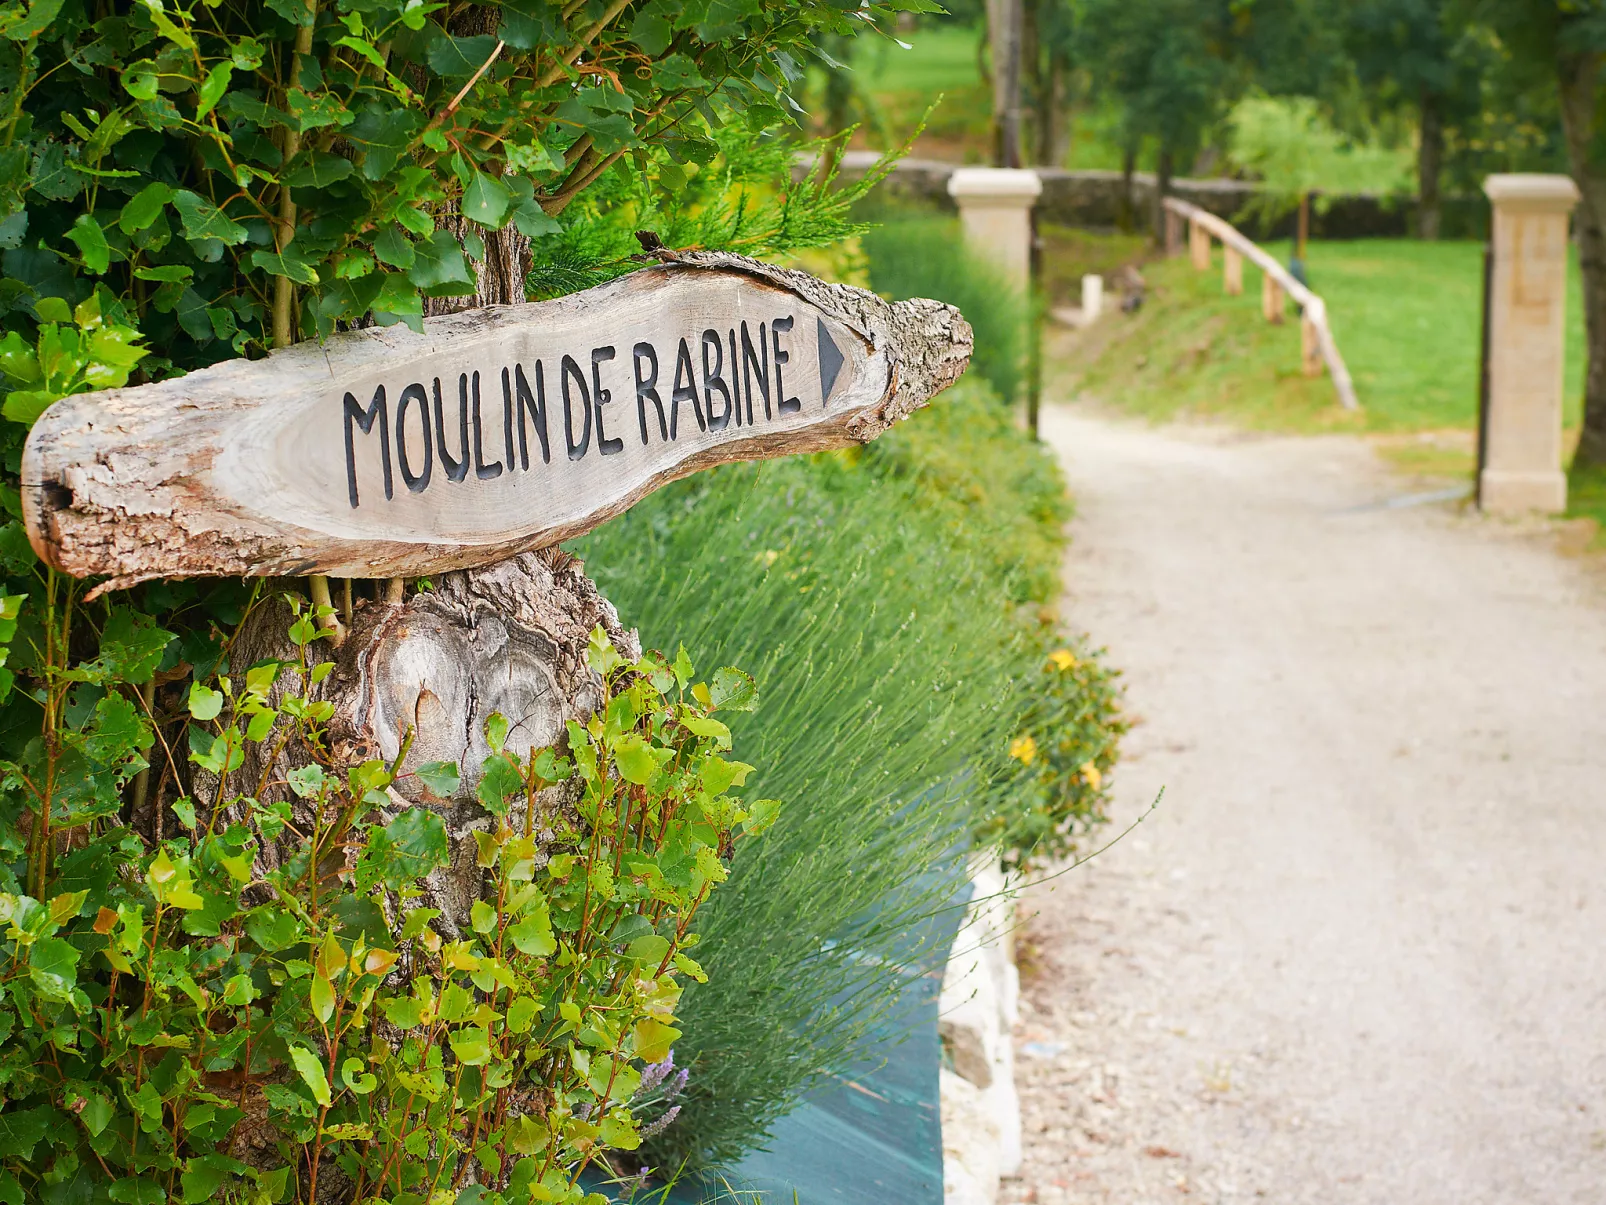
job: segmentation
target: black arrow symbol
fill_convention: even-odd
[[[817,317],[817,341],[822,397],[822,404],[827,403],[839,374],[845,362],[844,356],[832,338],[824,321]]]

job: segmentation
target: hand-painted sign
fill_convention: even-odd
[[[426,322],[422,335],[399,327],[359,331],[285,349],[260,362],[234,361],[163,383],[68,398],[49,409],[30,435],[23,461],[24,509],[35,548],[54,566],[76,575],[105,574],[122,583],[170,575],[327,573],[359,577],[420,575],[489,562],[582,533],[668,481],[713,464],[833,447],[874,437],[956,378],[969,355],[970,331],[956,311],[933,302],[887,303],[870,294],[731,255],[699,254],[645,269],[606,286],[552,302],[471,311]]]

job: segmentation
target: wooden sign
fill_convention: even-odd
[[[872,438],[956,379],[968,360],[972,332],[954,308],[927,300],[891,305],[873,294],[729,254],[687,253],[595,289],[551,302],[480,309],[426,321],[422,335],[399,326],[361,330],[277,351],[261,362],[233,361],[158,384],[75,396],[52,405],[29,434],[22,465],[24,514],[39,556],[73,576],[108,575],[116,587],[165,576],[327,574],[352,577],[418,576],[484,564],[581,534],[671,480],[715,464],[838,447]]]

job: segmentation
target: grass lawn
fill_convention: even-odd
[[[1148,263],[1143,267],[1149,286],[1146,304],[1134,317],[1116,313],[1082,336],[1057,342],[1058,366],[1072,388],[1085,390],[1107,403],[1162,418],[1186,414],[1217,416],[1251,426],[1295,430],[1347,429],[1393,433],[1475,428],[1481,297],[1481,244],[1469,242],[1422,243],[1406,239],[1314,242],[1309,252],[1311,286],[1325,298],[1338,345],[1355,381],[1363,412],[1355,416],[1340,409],[1328,378],[1304,378],[1299,367],[1300,328],[1291,310],[1281,327],[1266,323],[1259,317],[1261,272],[1245,263],[1243,295],[1228,298],[1221,290],[1219,246],[1209,273],[1194,271],[1186,256]],[[1584,362],[1581,289],[1575,262],[1570,281],[1566,389],[1568,425],[1577,423]]]
[[[939,95],[944,97],[913,152],[917,156],[975,163],[989,162],[992,153],[991,88],[982,78],[978,56],[980,27],[928,17],[914,31],[897,35],[913,49],[905,50],[890,38],[870,39],[855,46],[852,67],[860,75],[859,86],[870,94],[892,139],[902,140]],[[1066,167],[1120,169],[1120,148],[1107,134],[1113,123],[1105,109],[1079,105],[1073,113],[1070,152]],[[868,132],[859,136],[868,143]]]

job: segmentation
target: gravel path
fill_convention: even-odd
[[[1606,1202],[1606,595],[1592,563],[1561,555],[1546,528],[1483,520],[1449,504],[1386,506],[1414,488],[1385,470],[1362,440],[1247,437],[1203,428],[1145,428],[1071,408],[1049,409],[1043,427],[1070,473],[1079,506],[1067,576],[1069,621],[1095,634],[1126,673],[1134,729],[1117,779],[1117,828],[1165,788],[1162,805],[1134,832],[1086,867],[1029,892],[1018,1047],[1027,1165],[1003,1200],[1036,1203],[1234,1201],[1440,1205]]]

